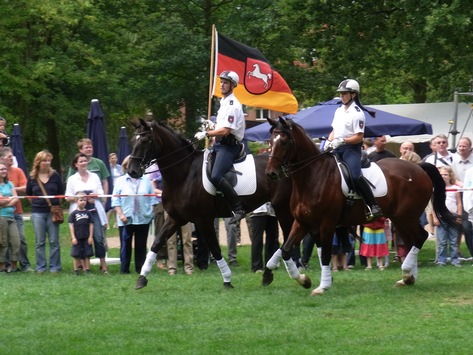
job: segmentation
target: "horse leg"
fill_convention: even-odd
[[[330,264],[332,253],[332,248],[333,232],[324,234],[332,237],[322,237],[320,243],[321,247],[317,249],[321,251],[320,252],[319,257],[321,265],[321,275],[320,282],[319,286],[312,291],[310,295],[321,295],[332,286],[332,273],[331,269]]]
[[[141,270],[140,275],[136,283],[135,288],[137,290],[141,289],[147,286],[148,282],[146,277],[152,269],[157,257],[157,253],[162,247],[166,245],[166,241],[178,230],[179,224],[169,216],[168,216],[161,230],[156,237],[150,250],[147,254],[146,258]]]
[[[402,274],[402,280],[397,281],[396,284],[397,287],[408,286],[414,285],[417,279],[418,275],[418,255],[424,243],[428,236],[428,234],[422,226],[418,225],[418,235],[416,239],[415,237],[414,243],[404,261],[401,266]],[[401,236],[401,237],[406,234],[402,234]]]
[[[221,250],[217,236],[214,228],[213,220],[207,221],[208,220],[196,222],[196,226],[202,234],[206,236],[205,242],[207,243],[209,250],[215,259],[222,275],[224,283],[223,284],[225,288],[235,288],[231,283],[231,279],[232,273],[230,268],[225,260],[222,255]]]
[[[292,189],[279,188],[273,192],[273,206],[280,226],[282,230],[284,243],[286,243],[289,238],[289,236],[292,226],[294,220],[288,207],[287,201],[290,197]],[[269,286],[273,281],[274,277],[273,272],[280,264],[282,250],[279,248],[273,255],[266,264],[264,272],[262,276],[262,286]]]
[[[311,287],[312,283],[310,277],[305,274],[301,274],[295,263],[291,257],[291,252],[294,245],[300,243],[303,238],[307,233],[307,230],[301,227],[297,221],[294,221],[288,240],[284,244],[281,249],[281,255],[285,266],[288,273],[290,277],[294,279],[303,287],[307,289]]]
[[[270,285],[273,281],[274,277],[272,271],[276,269],[280,262],[282,250],[279,248],[273,255],[267,263],[262,277],[262,286],[266,286]]]

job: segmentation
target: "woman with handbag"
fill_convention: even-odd
[[[54,273],[61,271],[60,245],[59,238],[59,224],[53,221],[52,209],[60,207],[60,200],[56,198],[32,198],[30,200],[32,207],[32,212],[31,219],[36,239],[36,273],[42,273],[48,271],[46,253],[46,238],[49,237],[49,272]],[[48,150],[42,150],[36,154],[26,188],[26,196],[62,195],[64,191],[64,186],[61,177],[51,166],[53,156]]]
[[[102,183],[98,175],[87,170],[88,164],[87,157],[84,153],[79,153],[74,156],[71,167],[77,171],[67,179],[65,196],[68,202],[70,202],[70,212],[74,211],[77,205],[75,201],[77,193],[83,193],[88,196],[88,201],[85,208],[91,212],[93,218],[94,226],[93,236],[94,242],[95,255],[100,261],[100,269],[103,274],[108,274],[106,262],[106,251],[103,230],[103,226],[108,223],[105,211],[100,198],[98,196],[104,193]]]

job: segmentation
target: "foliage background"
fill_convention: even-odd
[[[129,127],[128,121],[151,112],[159,119],[178,116],[185,105],[187,118],[182,131],[189,135],[197,128],[197,118],[207,114],[211,37],[211,27],[214,23],[220,32],[243,43],[259,48],[288,82],[302,107],[332,98],[335,88],[342,79],[349,77],[359,80],[362,86],[362,101],[367,104],[385,104],[452,101],[454,90],[472,91],[473,43],[472,8],[467,0],[436,1],[376,0],[345,1],[340,0],[101,0],[0,0],[0,115],[7,118],[8,124],[19,123],[23,132],[27,157],[30,162],[37,151],[48,147],[54,155],[56,168],[66,165],[76,150],[74,142],[85,135],[86,120],[91,98],[99,99],[105,112],[111,150],[116,150],[120,125]]]

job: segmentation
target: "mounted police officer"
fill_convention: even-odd
[[[369,221],[382,216],[382,212],[380,208],[377,204],[371,189],[368,183],[361,174],[361,150],[364,136],[365,122],[365,115],[362,110],[366,110],[373,118],[375,113],[368,110],[362,106],[359,100],[360,87],[358,82],[352,79],[346,79],[340,83],[337,90],[340,94],[342,105],[335,112],[332,124],[333,129],[323,150],[333,150],[348,166],[357,190],[363,198],[368,207],[367,220]]]
[[[217,114],[215,128],[206,132],[197,132],[194,137],[200,141],[206,137],[216,137],[216,141],[212,148],[216,153],[215,161],[210,180],[217,189],[222,192],[225,198],[233,210],[233,216],[229,223],[235,224],[245,217],[245,212],[240,199],[230,183],[224,178],[224,174],[232,167],[234,161],[239,154],[241,149],[241,141],[244,135],[245,125],[244,115],[241,104],[233,93],[234,88],[238,86],[239,80],[238,74],[232,71],[224,71],[219,75],[220,81],[220,90],[223,97],[220,102],[220,107]]]

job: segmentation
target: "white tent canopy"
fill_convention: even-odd
[[[452,124],[455,116],[456,105],[455,102],[445,102],[441,103],[402,104],[390,105],[369,105],[371,107],[402,116],[426,122],[432,124],[433,131],[433,135],[440,134],[444,134],[448,136],[452,128]],[[460,133],[456,136],[456,144],[461,136],[467,136],[473,140],[473,105],[466,103],[458,103],[457,122],[457,129]],[[387,141],[398,142],[402,142],[408,140],[415,143],[429,141],[432,135],[419,135],[421,136],[391,137]]]

